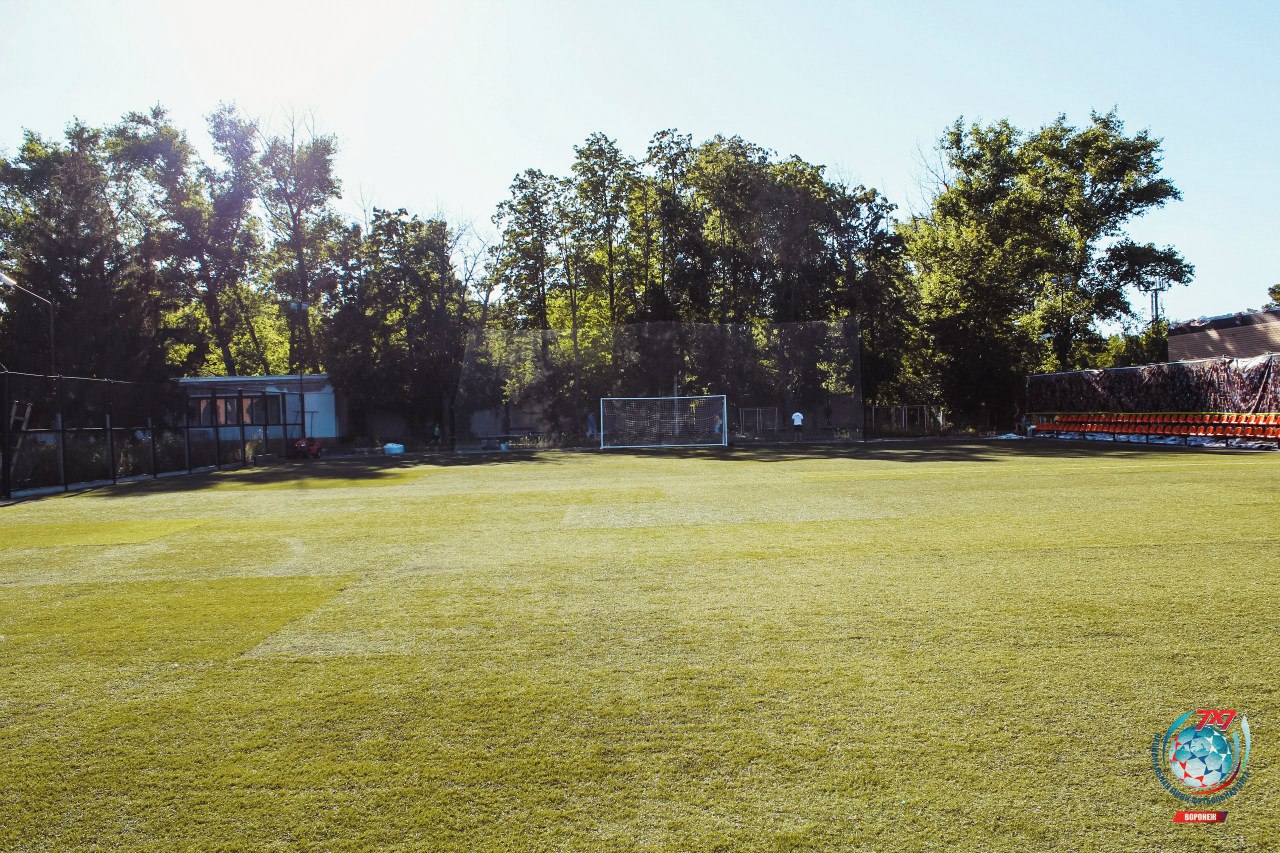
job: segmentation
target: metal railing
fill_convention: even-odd
[[[945,428],[945,422],[941,406],[931,405],[873,406],[865,407],[865,425],[868,436],[924,436],[941,434]]]
[[[303,436],[302,423],[286,423],[287,393],[184,386],[175,383],[141,383],[0,371],[0,498],[43,494],[117,482],[242,466],[268,454],[286,456],[292,441]]]

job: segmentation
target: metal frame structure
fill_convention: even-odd
[[[766,406],[764,407],[739,407],[739,428],[745,434],[752,434],[759,435],[765,433],[777,434],[779,430],[779,410],[777,406]],[[772,416],[772,426],[766,425],[766,416],[770,412]],[[749,428],[749,422],[754,425]]]
[[[685,395],[661,397],[601,397],[600,402],[600,449],[641,449],[645,448],[727,446],[728,440],[727,397],[723,395]],[[679,402],[683,400],[699,400],[701,399],[712,400],[717,399],[721,402],[720,423],[720,440],[716,442],[701,442],[622,445],[606,444],[605,403],[610,402],[641,401],[660,402],[671,401],[673,420],[679,421]]]
[[[265,452],[287,456],[290,440],[305,437],[305,425],[285,421],[287,392],[222,390],[216,387],[193,388],[171,383],[152,384],[0,371],[0,498],[64,491],[98,485],[249,465],[255,462],[248,449],[254,443]],[[22,453],[40,446],[56,446],[56,473],[45,483],[24,488],[15,480]],[[85,441],[101,449],[102,476],[83,476],[68,460],[68,444]],[[15,380],[42,388],[47,427],[30,428],[32,401],[17,399]],[[69,383],[98,392],[95,406],[85,406],[69,424],[67,390]],[[161,461],[157,448],[162,434],[181,434],[182,460]],[[126,473],[118,451],[123,442],[144,446],[145,463]],[[120,390],[128,387],[143,404],[130,407],[133,413],[116,418]],[[165,392],[170,394],[167,411],[161,402]]]
[[[866,406],[864,412],[865,435],[893,435],[902,436],[917,435],[921,436],[942,434],[945,424],[941,407],[936,405],[915,404],[880,406],[874,405]]]

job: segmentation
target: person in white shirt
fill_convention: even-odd
[[[797,438],[802,434],[804,417],[800,411],[796,411],[791,417],[793,425],[793,437]]]

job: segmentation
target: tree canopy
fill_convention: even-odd
[[[334,168],[339,140],[294,117],[274,130],[222,104],[207,117],[211,151],[203,156],[161,107],[130,113],[108,128],[73,122],[59,140],[28,132],[16,153],[0,160],[0,268],[55,304],[60,371],[117,378],[328,371],[360,414],[380,407],[401,411],[422,431],[447,417],[470,332],[482,328],[553,332],[570,342],[574,388],[603,363],[601,330],[643,323],[756,325],[852,321],[860,336],[862,389],[869,402],[939,402],[973,419],[1001,417],[1019,406],[1023,378],[1031,371],[1112,364],[1159,355],[1164,327],[1137,330],[1131,295],[1155,282],[1189,283],[1194,270],[1173,247],[1135,242],[1126,232],[1133,219],[1181,198],[1161,169],[1161,141],[1145,130],[1129,134],[1115,112],[1094,114],[1079,128],[1062,116],[1030,133],[1003,121],[985,125],[958,120],[942,133],[927,212],[904,219],[879,191],[833,179],[823,167],[732,135],[698,141],[672,128],[656,132],[644,151],[624,152],[606,133],[592,133],[576,147],[567,175],[555,175],[533,166],[518,173],[494,214],[491,239],[469,225],[399,209],[376,209],[358,224],[337,213],[343,185]],[[43,304],[0,294],[0,361],[14,369],[42,370],[50,352]],[[1108,339],[1106,326],[1128,328]]]

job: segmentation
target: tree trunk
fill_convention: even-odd
[[[236,362],[230,348],[230,337],[224,321],[218,301],[216,291],[205,289],[202,294],[204,306],[209,319],[212,331],[224,364],[225,375],[230,376],[238,375]]]
[[[265,352],[258,337],[248,309],[243,300],[243,296],[238,287],[233,286],[231,289],[238,308],[241,313],[251,344],[258,359],[260,369],[263,375],[270,374],[270,367]]]

